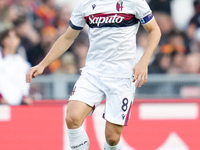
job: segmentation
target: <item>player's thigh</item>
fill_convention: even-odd
[[[85,74],[82,74],[75,84],[73,90],[72,95],[71,93],[69,100],[67,101],[72,101],[77,100],[82,102],[94,108],[95,109],[101,102],[105,97],[104,91],[103,93],[101,89],[102,87],[102,86],[98,79],[93,75],[87,73],[83,73]]]
[[[127,78],[121,79],[111,79],[106,81],[105,83],[107,87],[110,90],[105,91],[106,93],[106,105],[104,113],[104,118],[108,121],[113,123],[114,124],[123,125],[127,125],[128,120],[129,120],[131,108],[132,103],[133,103],[135,87],[134,86],[131,79]]]
[[[66,122],[68,126],[68,127],[73,128],[79,127],[83,122],[87,116],[92,110],[92,107],[85,103],[80,101],[72,100],[74,101],[69,101],[67,108],[66,118]]]
[[[123,127],[125,126],[114,124],[108,121],[106,121],[105,131],[105,135],[107,143],[110,145],[115,145],[120,141],[120,137],[122,133]]]

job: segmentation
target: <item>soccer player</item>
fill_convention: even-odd
[[[69,24],[70,26],[64,34],[60,36],[44,59],[36,66],[30,69],[26,76],[26,81],[29,82],[35,77],[43,72],[44,68],[48,66],[51,62],[63,54],[72,44],[82,28],[88,23],[89,29],[89,35],[90,45],[86,60],[86,64],[82,71],[82,73],[75,85],[69,100],[66,117],[66,122],[68,129],[68,133],[70,144],[72,150],[89,150],[89,140],[82,124],[87,116],[98,106],[105,97],[106,99],[106,104],[103,116],[106,120],[105,131],[106,140],[104,144],[104,150],[122,150],[120,138],[124,125],[126,125],[129,118],[131,104],[133,102],[135,87],[139,86],[140,87],[146,82],[147,78],[148,66],[150,59],[158,44],[161,35],[160,30],[156,22],[148,5],[145,0],[91,0],[80,0],[73,12]],[[134,61],[136,57],[136,35],[140,22],[149,34],[146,50],[138,63],[134,67]]]

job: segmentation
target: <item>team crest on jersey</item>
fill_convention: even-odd
[[[119,0],[116,5],[116,8],[118,12],[122,11],[123,7],[123,2],[120,0]]]

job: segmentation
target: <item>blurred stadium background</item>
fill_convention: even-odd
[[[199,150],[200,148],[200,74],[200,0],[147,0],[161,29],[162,34],[162,38],[149,66],[149,74],[147,83],[141,88],[136,89],[135,103],[132,108],[132,112],[131,119],[127,127],[125,127],[122,138],[124,150]],[[67,102],[69,96],[76,81],[80,74],[79,69],[84,66],[85,59],[88,47],[87,27],[85,27],[69,51],[49,65],[44,74],[34,79],[30,86],[30,92],[28,96],[32,99],[33,104],[16,106],[6,105],[0,105],[0,150],[70,150],[68,142],[64,120]],[[36,65],[45,55],[56,39],[66,30],[71,13],[78,0],[0,0],[0,34],[8,28],[14,27],[21,40],[21,42],[17,49],[17,53],[19,54],[32,66]],[[91,140],[91,145],[90,150],[101,150],[104,139],[104,120],[100,119],[103,111],[104,101],[96,110],[92,116],[87,118],[84,124]],[[138,38],[137,42],[138,46],[137,54],[139,59],[143,52],[146,44],[147,34],[142,27],[137,34]],[[3,73],[0,69],[0,78]]]

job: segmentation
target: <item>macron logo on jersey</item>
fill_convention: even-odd
[[[136,19],[134,15],[130,14],[116,13],[108,14],[104,14],[100,13],[98,14],[93,14],[85,17],[86,22],[89,26],[89,27],[93,28],[110,27],[124,27],[133,25],[137,23],[138,23],[138,19]]]

